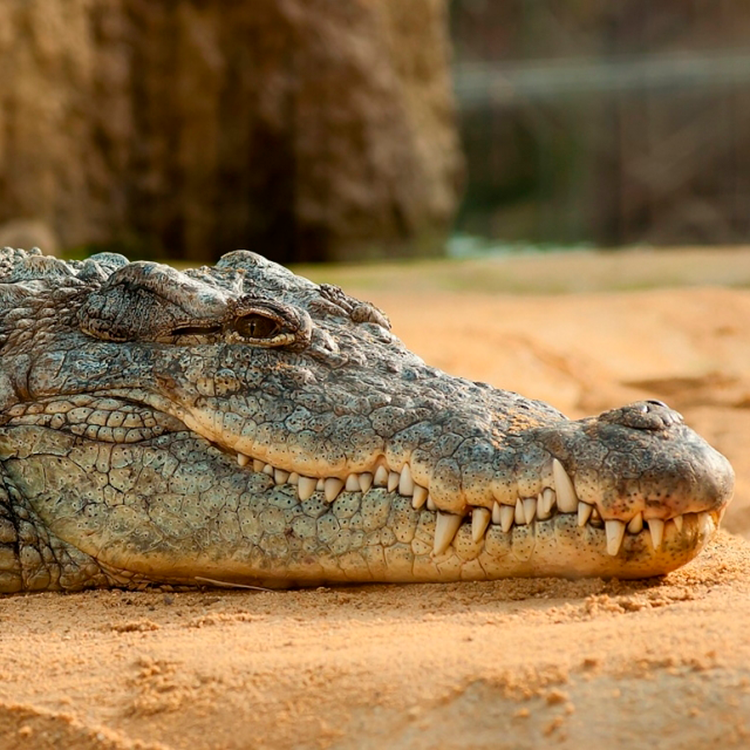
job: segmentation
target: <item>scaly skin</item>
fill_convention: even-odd
[[[680,416],[658,402],[642,402],[574,422],[546,404],[445,374],[426,365],[393,337],[384,314],[328,285],[318,286],[244,250],[225,256],[215,267],[186,272],[105,253],[78,264],[7,249],[0,255],[0,592],[159,583],[294,586],[331,582],[460,580],[536,575],[641,577],[662,574],[690,560],[709,539],[731,495],[734,475],[728,462],[681,422]]]

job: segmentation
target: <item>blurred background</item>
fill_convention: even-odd
[[[750,229],[750,4],[741,0],[464,0],[269,0],[231,3],[202,0],[4,0],[0,6],[0,245],[32,246],[76,256],[106,249],[131,255],[209,262],[228,250],[246,246],[282,262],[330,261],[485,252],[496,249],[691,245],[746,243]]]
[[[594,244],[607,247],[632,244],[685,245],[747,242],[750,222],[750,3],[720,0],[615,0],[611,2],[542,0],[453,0],[450,4],[450,21],[455,52],[453,71],[469,178],[457,225],[463,233],[519,243]]]

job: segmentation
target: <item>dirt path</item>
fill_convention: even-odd
[[[0,604],[0,748],[459,748],[612,747],[629,748],[748,747],[750,736],[750,543],[724,532],[698,560],[663,580],[628,584],[601,581],[515,580],[476,584],[365,587],[273,593],[210,591],[186,594],[109,592],[1,598]],[[543,398],[575,417],[644,396],[666,399],[733,461],[738,473],[737,495],[724,526],[750,539],[750,291],[703,288],[542,297],[438,291],[426,284],[422,289],[384,291],[370,287],[360,293],[388,310],[398,334],[429,362],[450,371]]]

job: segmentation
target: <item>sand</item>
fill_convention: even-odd
[[[448,292],[425,285],[390,289],[372,288],[359,292],[389,311],[397,333],[428,361],[446,370],[548,400],[574,417],[643,397],[665,399],[733,462],[738,475],[736,497],[714,542],[696,561],[662,579],[639,582],[540,579],[442,585],[371,586],[272,593],[218,590],[189,593],[109,591],[0,598],[0,748],[513,748],[560,747],[677,748],[750,746],[750,493],[750,290],[700,287],[535,296],[529,294]]]

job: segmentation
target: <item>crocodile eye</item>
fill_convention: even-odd
[[[277,336],[280,332],[281,328],[278,322],[272,318],[256,313],[252,313],[239,318],[234,324],[235,331],[243,337],[249,339],[271,339]]]

